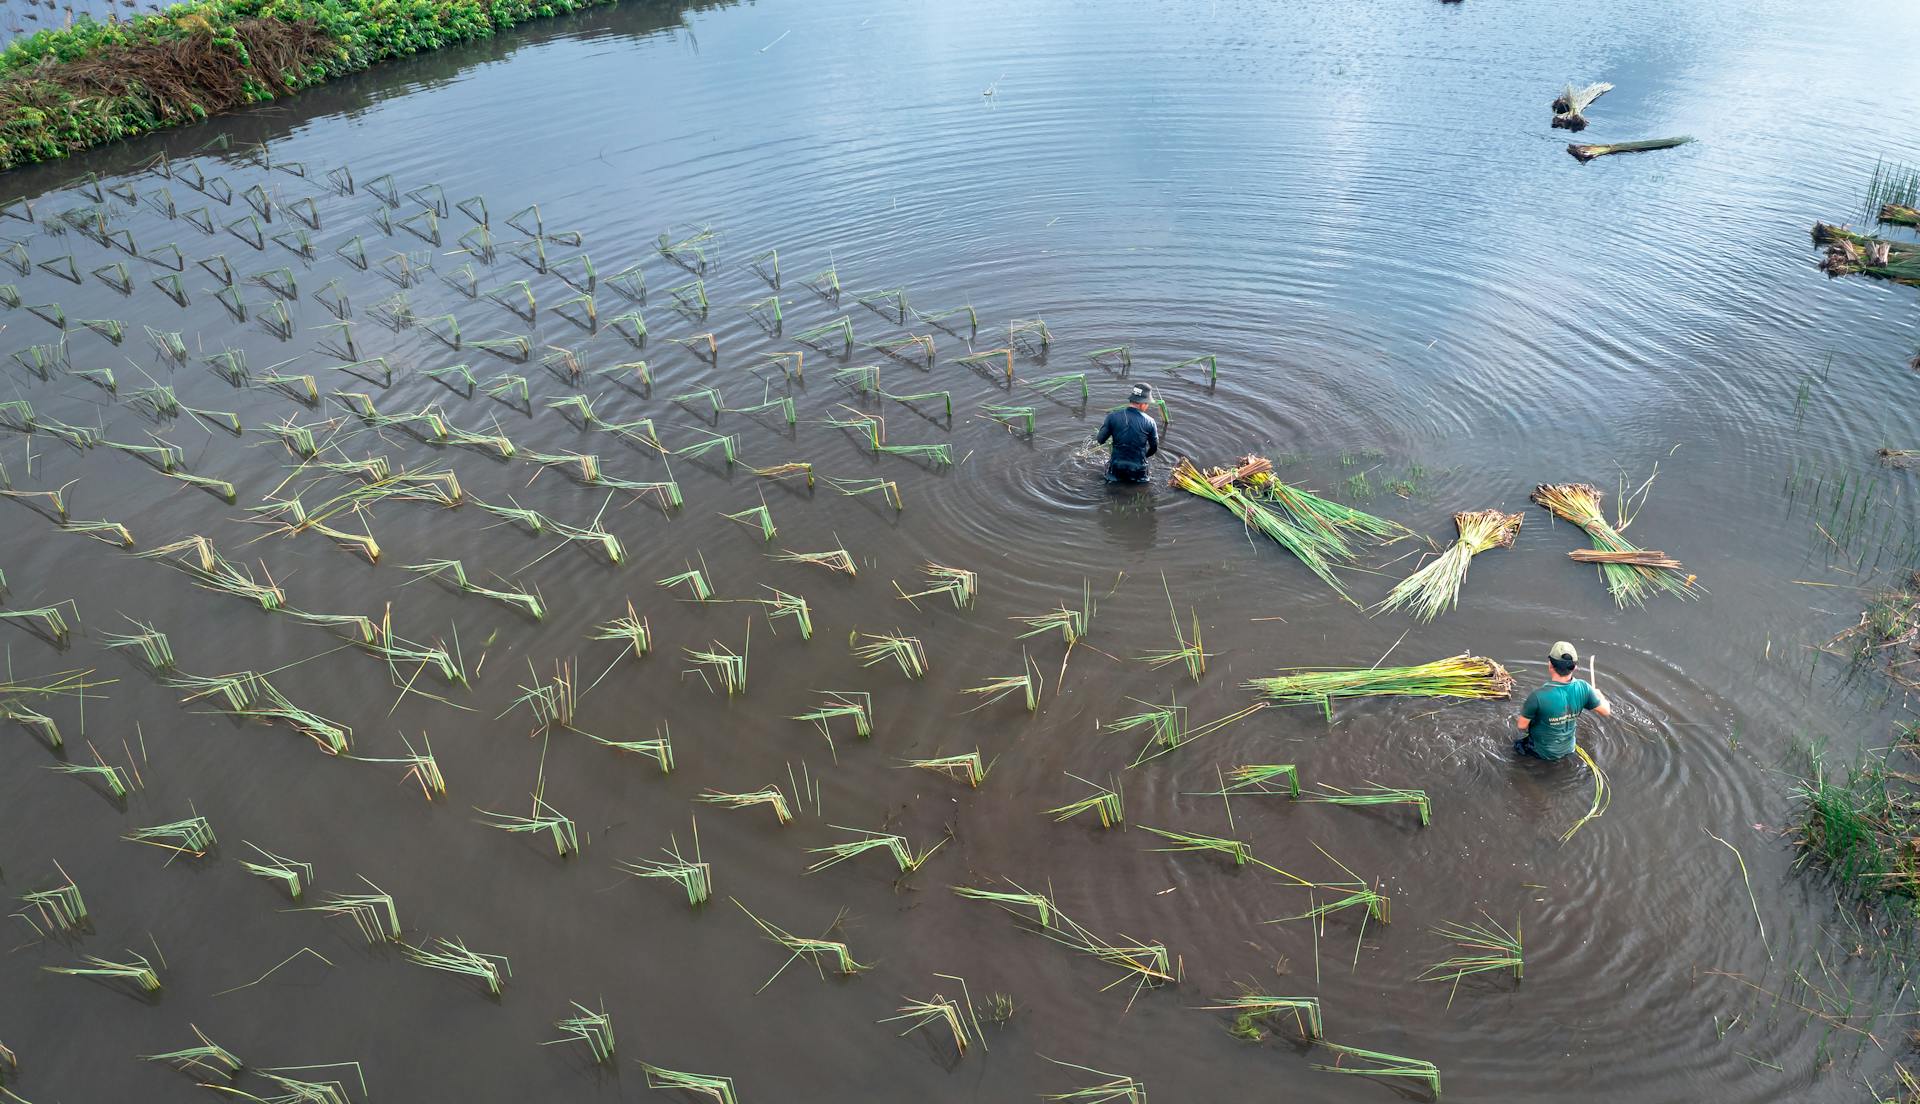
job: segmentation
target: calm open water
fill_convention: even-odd
[[[34,266],[1,321],[8,353],[61,337],[24,305],[59,303],[74,369],[113,369],[121,394],[8,360],[4,398],[120,442],[177,444],[192,471],[234,482],[237,506],[167,480],[134,455],[8,432],[0,456],[17,488],[68,488],[72,516],[124,522],[142,550],[203,534],[310,610],[392,616],[410,639],[460,641],[471,691],[422,675],[404,697],[383,664],[332,637],[0,502],[0,561],[12,610],[75,598],[81,626],[67,649],[3,628],[16,677],[86,667],[111,686],[48,704],[75,761],[135,762],[144,787],[112,803],[15,724],[0,743],[0,864],[8,897],[53,884],[56,859],[84,889],[96,930],[63,946],[17,921],[0,966],[0,1030],[29,1101],[206,1099],[190,1078],[136,1057],[190,1045],[192,1023],[256,1068],[360,1061],[371,1100],[613,1100],[648,1096],[638,1061],[736,1078],[742,1101],[1015,1100],[1087,1083],[1045,1057],[1138,1077],[1156,1099],[1394,1100],[1395,1085],[1312,1070],[1328,1051],[1233,1039],[1211,1005],[1240,985],[1322,1000],[1330,1040],[1438,1062],[1450,1099],[1863,1100],[1902,1051],[1912,993],[1780,839],[1801,744],[1824,740],[1833,764],[1887,741],[1904,703],[1812,650],[1854,621],[1869,591],[1913,568],[1911,477],[1876,468],[1874,447],[1914,447],[1915,291],[1820,275],[1805,233],[1814,219],[1858,221],[1875,159],[1920,159],[1903,119],[1919,88],[1886,47],[1920,30],[1913,8],[1838,4],[944,4],[775,1],[707,11],[629,4],[387,67],[300,98],[0,180],[37,219],[0,221],[34,263],[72,253],[80,284]],[[1110,493],[1084,443],[1127,385],[1086,355],[1122,343],[1171,407],[1167,447],[1209,464],[1260,451],[1294,479],[1449,541],[1453,511],[1497,507],[1528,515],[1516,547],[1479,556],[1458,609],[1431,625],[1360,612],[1217,507],[1171,489]],[[1201,722],[1250,704],[1243,680],[1286,666],[1417,662],[1468,650],[1505,661],[1530,688],[1555,638],[1590,651],[1621,716],[1583,730],[1615,791],[1610,812],[1561,844],[1592,795],[1584,769],[1509,762],[1510,704],[1383,702],[1262,713],[1133,770],[1138,737],[1101,726],[1171,694]],[[379,538],[378,567],[315,534],[279,537],[246,509],[298,488],[310,510],[353,482],[302,474],[263,425],[290,417],[396,468],[455,470],[467,496],[581,524],[600,511],[629,554],[622,565],[481,512],[394,501],[341,525]],[[267,671],[295,703],[352,727],[356,755],[393,758],[429,737],[450,791],[430,804],[400,767],[329,758],[286,729],[214,716],[103,643],[131,617],[168,631],[182,672]],[[1636,482],[1660,472],[1630,537],[1681,558],[1711,593],[1620,612],[1528,492],[1540,481]],[[809,461],[823,478],[896,480],[905,508],[679,456],[680,510],[537,470],[524,453],[595,452],[611,477],[663,480],[670,463],[547,406],[579,393],[607,423],[651,418],[669,448],[734,433],[745,464]],[[411,943],[445,935],[512,961],[504,997],[412,964],[245,872],[246,842],[315,866],[311,903],[372,881],[392,893]],[[371,398],[385,414],[437,405],[460,428],[509,435],[522,456],[443,446],[157,356],[141,326]],[[1097,934],[1165,942],[1184,980],[1133,995],[1111,970],[948,888],[1004,881],[1042,889]],[[1162,853],[1142,825],[1231,837],[1309,880],[1342,877],[1329,855],[1393,896],[1390,927],[1337,913],[1316,941],[1307,892],[1212,856]],[[1249,797],[1222,806],[1216,769],[1286,761],[1310,784],[1423,786],[1434,817]],[[1450,950],[1431,927],[1485,914],[1525,929],[1526,980],[1415,981]],[[880,1022],[907,999],[957,989],[1013,998],[1015,1016],[957,1063],[947,1041]],[[619,741],[672,733],[674,773],[510,710],[523,685],[576,658],[583,688],[574,728]],[[1612,80],[1581,142],[1694,134],[1683,149],[1575,164],[1546,106],[1565,81]],[[934,366],[811,351],[791,384],[762,357],[844,313],[862,343],[932,333]],[[553,310],[576,292],[513,256],[508,217],[537,202],[554,260],[592,255],[598,333]],[[490,263],[454,253],[473,220],[449,209],[436,247],[401,225],[424,201],[377,199],[381,178],[484,200],[500,251]],[[526,365],[381,321],[397,250],[434,267],[404,292],[414,317],[455,316],[466,341],[528,335]],[[838,929],[868,973],[823,981],[802,962],[756,993],[785,957],[728,898],[796,934]],[[901,883],[877,853],[806,875],[837,824],[950,843]],[[702,908],[613,864],[654,857],[696,817],[716,896]],[[956,361],[1037,317],[1055,341],[1015,360],[1019,381],[1086,370],[1093,394],[1043,393]],[[705,318],[674,310],[659,233],[713,225]],[[155,1000],[40,969],[157,943],[167,962]],[[587,838],[581,857],[480,825],[475,809],[525,813],[537,785]],[[804,594],[814,639],[746,604],[691,604],[654,581],[702,565],[720,598]],[[541,1048],[573,1000],[613,1013],[621,1067],[597,1074],[577,1044]],[[477,583],[512,577],[546,598],[542,622],[403,569],[456,556]],[[315,260],[229,232],[256,184],[276,200],[267,234],[288,233],[313,199]],[[1197,615],[1212,657],[1202,684],[1135,658],[1172,645],[1163,574],[1182,623]],[[121,838],[198,810],[220,834],[218,854],[196,863]],[[922,682],[850,655],[850,631],[916,634],[932,667]],[[952,469],[871,453],[826,418],[882,414],[890,443],[952,444]],[[1100,607],[1073,655],[1009,619],[1078,600],[1086,583]],[[976,609],[899,601],[929,559],[980,573]],[[338,278],[360,358],[387,357],[391,385],[342,374],[320,288]],[[836,689],[874,695],[871,741],[789,720]],[[1130,831],[1042,815],[1088,791],[1065,773],[1122,785]],[[751,621],[748,692],[711,694],[682,649],[744,644]],[[1023,646],[1047,682],[1036,714],[960,692],[1021,668]],[[78,173],[97,172],[107,219],[142,255],[47,226],[89,204]],[[648,283],[644,350],[619,336],[609,276],[638,263]],[[499,401],[423,374],[454,363],[527,377],[530,400]],[[149,376],[191,406],[238,413],[241,437],[133,404]],[[812,786],[790,825],[694,796]],[[897,287],[923,312],[972,304],[980,324],[939,329],[855,301]],[[656,647],[636,663],[588,634],[634,602]],[[1358,601],[1374,603],[1417,562],[1402,543],[1350,578]],[[900,763],[978,748],[993,768],[978,790]],[[950,391],[953,408],[862,397],[832,371],[872,362],[890,394]],[[800,424],[671,400],[711,385],[732,411],[792,395]],[[540,306],[531,323],[461,286],[526,281]],[[778,248],[782,334],[746,309],[773,292],[751,260]],[[838,545],[859,562],[855,578],[768,557]],[[277,294],[245,278],[287,266],[289,338],[261,323]],[[216,300],[215,254],[243,281],[244,323]],[[993,402],[1035,406],[1031,438],[978,413]],[[765,503],[779,532],[771,543],[722,515]],[[170,272],[169,241],[183,254],[184,307],[149,282]],[[577,386],[538,363],[555,346],[586,362]],[[652,388],[592,374],[643,357]],[[833,264],[845,291],[836,304],[801,280]],[[226,204],[184,184],[197,170],[232,185]],[[1213,353],[1219,382],[1161,366]],[[713,332],[715,363],[672,340]],[[77,320],[124,321],[118,347]],[[370,271],[335,252],[359,237]],[[139,170],[164,150],[177,177]]]

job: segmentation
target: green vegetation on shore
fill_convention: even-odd
[[[100,144],[195,121],[251,103],[284,96],[386,60],[481,38],[532,19],[573,12],[611,0],[192,0],[124,22],[81,21],[16,40],[0,53],[0,169],[57,159]]]

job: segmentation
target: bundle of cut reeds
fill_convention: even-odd
[[[1407,606],[1421,621],[1429,621],[1457,605],[1459,594],[1474,554],[1491,549],[1511,547],[1522,524],[1522,516],[1494,510],[1455,513],[1454,520],[1459,534],[1457,541],[1438,557],[1395,586],[1378,608],[1382,612]]]
[[[1671,148],[1690,143],[1695,140],[1690,135],[1665,138],[1607,144],[1569,144],[1567,148],[1570,155],[1584,163],[1599,157],[1615,154],[1647,151]]]
[[[1270,700],[1283,704],[1318,704],[1331,716],[1332,701],[1337,698],[1383,696],[1448,697],[1471,699],[1503,699],[1509,697],[1515,681],[1502,665],[1485,657],[1465,654],[1418,665],[1395,667],[1296,669],[1269,677],[1252,679],[1246,684]]]
[[[1656,589],[1679,597],[1694,597],[1698,589],[1693,575],[1684,574],[1680,564],[1660,553],[1639,549],[1620,534],[1631,521],[1631,513],[1623,513],[1618,525],[1608,522],[1600,507],[1602,492],[1588,484],[1550,484],[1537,486],[1530,498],[1554,514],[1586,531],[1594,551],[1574,558],[1598,564],[1618,606],[1643,603],[1649,592]],[[1637,496],[1623,495],[1623,507]],[[1643,497],[1647,485],[1643,484],[1639,494]]]
[[[1226,507],[1251,530],[1259,530],[1289,551],[1347,601],[1352,601],[1333,569],[1355,562],[1363,542],[1395,539],[1408,533],[1402,526],[1328,500],[1273,478],[1270,460],[1247,455],[1236,468],[1214,468],[1204,472],[1183,457],[1173,472],[1171,484]]]

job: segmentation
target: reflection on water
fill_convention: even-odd
[[[143,551],[202,535],[308,612],[365,615],[458,658],[470,689],[428,670],[410,682],[329,630],[223,595],[9,502],[0,550],[12,610],[76,598],[82,629],[63,652],[6,627],[14,672],[93,668],[106,696],[48,703],[77,763],[90,746],[141,775],[123,810],[89,798],[28,735],[0,743],[7,892],[39,888],[54,859],[84,886],[97,933],[0,959],[0,987],[40,1015],[0,1020],[28,1099],[188,1099],[200,1091],[156,1066],[95,1058],[177,1050],[190,1022],[259,1066],[358,1060],[383,1099],[568,1099],[639,1092],[634,1068],[597,1079],[574,1047],[540,1047],[575,1000],[614,1013],[622,1058],[735,1077],[743,1099],[1014,1099],[1074,1085],[1045,1055],[1140,1077],[1159,1098],[1229,1099],[1255,1078],[1302,1099],[1390,1098],[1393,1086],[1311,1070],[1327,1053],[1233,1038],[1206,1005],[1241,986],[1320,998],[1335,1042],[1439,1061],[1450,1097],[1848,1099],[1884,1069],[1881,1047],[1780,1007],[1887,1009],[1901,985],[1831,943],[1832,906],[1789,868],[1780,766],[1803,738],[1874,744],[1894,703],[1837,683],[1808,650],[1857,617],[1861,588],[1912,565],[1906,475],[1869,475],[1872,447],[1913,441],[1911,291],[1820,277],[1804,228],[1852,212],[1875,155],[1901,156],[1908,75],[1872,60],[1910,14],[1829,7],[1636,4],[1621,12],[1218,3],[1171,20],[1152,6],[773,3],[715,10],[624,4],[387,67],[263,109],[8,177],[36,218],[0,222],[27,257],[5,325],[8,400],[124,445],[166,440],[191,474],[233,483],[236,502],[172,481],[142,454],[9,432],[0,455],[17,488],[66,489],[71,516],[124,522]],[[1245,680],[1289,666],[1409,663],[1470,651],[1505,661],[1528,690],[1558,638],[1592,652],[1618,713],[1582,733],[1614,789],[1608,814],[1561,843],[1594,794],[1581,768],[1510,761],[1513,705],[1394,700],[1254,713],[1139,767],[1140,732],[1112,728],[1147,702],[1178,704],[1199,724],[1246,708]],[[1357,608],[1217,507],[1164,485],[1172,456],[1217,465],[1249,451],[1273,455],[1285,478],[1394,518],[1444,544],[1456,509],[1525,511],[1516,546],[1476,558],[1459,609],[1428,626],[1365,610],[1420,560],[1400,544],[1350,576]],[[1583,542],[1526,501],[1540,481],[1637,482],[1661,468],[1632,536],[1699,571],[1709,598],[1621,612],[1567,552]],[[248,842],[315,867],[313,895],[390,889],[411,943],[453,936],[514,966],[497,1003],[287,901],[238,864]],[[356,760],[324,759],[286,728],[219,716],[105,641],[126,616],[167,630],[182,673],[260,670],[299,707],[352,726]],[[461,506],[389,499],[326,521],[379,540],[379,564],[315,532],[279,533],[250,508],[297,493],[310,516],[365,481],[293,467],[288,419],[342,456],[458,474]],[[1360,879],[1393,897],[1391,923],[1289,920],[1325,901],[1266,868],[1166,850],[1148,833],[1043,817],[1094,783],[1120,791],[1128,824],[1243,840],[1260,859],[1312,881]],[[1045,890],[1089,932],[1166,944],[1183,980],[1129,1001],[1111,968],[947,887],[1010,883]],[[1171,415],[1151,486],[1108,486],[1091,433],[1135,379],[1153,381]],[[953,982],[1020,1009],[965,1058],[877,1021]],[[1311,785],[1422,787],[1434,817],[1218,793],[1234,766],[1285,763]],[[1430,928],[1487,916],[1525,929],[1526,980],[1415,981],[1449,950]],[[1575,165],[1544,108],[1566,79],[1611,79],[1584,141],[1693,132],[1685,149]],[[158,1008],[37,969],[150,941],[169,963]],[[909,877],[878,852],[808,874],[842,826],[949,844]],[[868,973],[824,981],[784,952],[723,896],[794,934],[844,939]],[[707,906],[613,866],[692,846],[694,823],[716,887]],[[170,862],[119,837],[195,811],[217,826],[218,857]],[[526,815],[535,795],[575,820],[584,855],[476,824],[473,809]],[[930,666],[922,681],[848,653],[852,632],[918,637]],[[571,663],[580,689],[570,726],[542,734],[527,698]],[[797,719],[831,694],[870,694],[871,738]],[[745,696],[716,695],[696,656],[718,642],[749,657]],[[1018,623],[1089,594],[1097,607],[1081,644]],[[917,598],[929,561],[979,573],[975,604]],[[1043,675],[1036,710],[964,692],[1024,668]],[[977,789],[903,763],[977,750],[992,769]],[[1199,620],[1207,675],[1145,664]],[[681,265],[657,251],[661,229],[711,223],[721,235]],[[793,821],[695,799],[779,787]],[[449,787],[430,803],[402,762],[426,737]],[[603,635],[629,605],[652,635],[643,659]],[[759,604],[773,589],[808,600],[812,639]],[[421,582],[414,568],[457,557],[476,590]],[[844,314],[853,338],[770,361]],[[1043,317],[1051,344],[959,362],[1017,344],[1013,323]],[[64,313],[67,368],[36,374],[31,347],[60,340]],[[845,548],[857,574],[779,557]],[[1769,938],[1764,944],[1735,859],[1708,831],[1740,848]],[[697,569],[718,601],[657,583]],[[482,591],[538,592],[541,620]],[[160,353],[146,328],[182,334],[184,361]],[[633,745],[671,739],[671,774]],[[949,463],[874,446],[951,446]],[[231,347],[256,383],[231,385]]]

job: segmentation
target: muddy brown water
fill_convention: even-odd
[[[1156,1099],[1394,1099],[1395,1084],[1314,1071],[1328,1052],[1234,1039],[1210,1004],[1239,985],[1322,999],[1332,1041],[1438,1062],[1450,1099],[1860,1100],[1901,1052],[1911,993],[1780,840],[1798,746],[1823,740],[1833,763],[1887,741],[1904,703],[1811,650],[1855,619],[1866,592],[1914,566],[1910,476],[1875,469],[1872,447],[1912,445],[1913,292],[1819,275],[1804,233],[1814,218],[1856,220],[1874,158],[1917,156],[1897,119],[1913,78],[1873,61],[1915,16],[1836,5],[1424,6],[779,4],[697,11],[625,5],[390,66],[291,101],[9,177],[38,220],[0,222],[35,263],[71,253],[82,277],[1,273],[27,304],[59,303],[74,369],[112,368],[121,394],[8,360],[5,398],[124,443],[159,435],[240,495],[232,507],[123,453],[8,432],[0,456],[17,488],[66,486],[73,517],[124,522],[144,549],[200,534],[278,582],[298,608],[392,617],[404,636],[460,642],[471,690],[422,675],[404,697],[383,664],[339,640],[0,502],[8,609],[75,599],[80,623],[68,648],[2,628],[16,676],[90,668],[98,692],[46,704],[81,762],[88,742],[144,781],[124,804],[107,800],[16,725],[0,741],[0,863],[9,897],[50,884],[56,859],[85,890],[93,932],[44,942],[17,919],[0,967],[0,1040],[21,1058],[13,1088],[32,1101],[203,1099],[192,1079],[136,1057],[189,1045],[193,1024],[258,1068],[360,1061],[371,1100],[641,1099],[644,1062],[736,1078],[742,1100],[1027,1100],[1085,1083],[1047,1058],[1138,1077]],[[1126,384],[1086,355],[1122,343],[1170,406],[1167,448],[1211,463],[1261,451],[1292,478],[1448,541],[1454,510],[1500,507],[1528,515],[1516,547],[1477,558],[1458,610],[1429,625],[1357,610],[1215,506],[1170,489],[1109,490],[1085,441]],[[1511,704],[1390,701],[1264,712],[1131,770],[1140,740],[1102,725],[1170,694],[1202,721],[1249,705],[1244,680],[1284,667],[1492,655],[1531,687],[1554,638],[1590,652],[1621,716],[1583,729],[1615,792],[1608,814],[1561,844],[1592,795],[1585,770],[1509,761]],[[580,393],[607,422],[650,418],[672,448],[732,433],[747,464],[810,461],[822,477],[896,480],[905,508],[756,476],[715,456],[671,459],[686,505],[673,511],[473,448],[447,447],[156,356],[141,327],[180,332],[196,357],[227,348],[401,413],[435,404],[461,429],[507,434],[521,451],[597,453],[612,477],[663,480],[670,463],[547,406]],[[263,425],[334,420],[339,451],[457,475],[466,495],[580,524],[600,511],[629,554],[621,565],[465,506],[383,502],[363,520],[384,550],[377,566],[313,533],[289,540],[248,519],[293,463]],[[1636,481],[1660,473],[1629,535],[1683,559],[1710,594],[1621,612],[1526,493],[1542,480]],[[355,754],[379,759],[430,738],[450,791],[429,804],[398,767],[328,757],[287,729],[213,715],[103,643],[130,617],[167,631],[183,672],[267,671],[295,703],[352,727]],[[248,842],[315,866],[310,901],[372,881],[394,894],[409,941],[451,936],[512,962],[504,997],[407,962],[245,872]],[[1393,897],[1388,927],[1337,914],[1316,941],[1307,892],[1211,856],[1158,853],[1159,838],[1041,814],[1086,792],[1067,772],[1123,786],[1128,823],[1246,839],[1260,858],[1314,880],[1351,868]],[[1136,995],[1110,969],[947,887],[1007,882],[1042,889],[1095,933],[1165,942],[1183,979]],[[396,250],[433,266],[404,294],[414,316],[456,315],[466,342],[519,334],[600,367],[646,359],[652,387],[558,375],[380,321]],[[1216,769],[1287,761],[1311,784],[1423,786],[1434,816],[1243,797],[1223,807]],[[598,273],[596,334],[554,312],[569,287],[512,256],[508,216],[537,202],[548,234],[578,231]],[[1526,980],[1415,981],[1449,950],[1430,928],[1485,914],[1525,929]],[[618,741],[672,733],[673,774],[564,730],[541,739],[513,699],[564,660],[582,673],[576,729]],[[1614,80],[1583,141],[1694,133],[1692,147],[1576,165],[1545,106],[1566,79]],[[1018,1005],[973,1053],[881,1021],[904,1001],[957,988]],[[453,252],[472,220],[449,210],[438,247],[398,225],[422,204],[379,200],[379,179],[484,199],[501,251],[489,264]],[[761,357],[843,314],[862,343],[932,333],[934,366],[811,351],[791,385]],[[875,854],[806,875],[838,824],[951,842],[904,882]],[[1093,394],[1043,393],[957,361],[1044,317],[1055,342],[1014,362],[1019,381],[1085,370]],[[824,980],[784,956],[729,899],[797,934],[838,928],[867,973]],[[40,968],[159,944],[165,990],[151,1001]],[[690,842],[694,817],[716,895],[704,908],[614,866]],[[791,590],[812,604],[813,640],[745,603],[690,604],[655,581],[702,564],[722,599]],[[544,621],[403,570],[450,556],[543,594]],[[695,278],[654,250],[663,229],[715,227],[704,319],[674,310],[667,288]],[[479,824],[476,809],[524,813],[538,784],[587,839],[580,857]],[[289,267],[288,339],[261,324],[274,293],[243,281],[248,319],[236,322],[199,260],[219,253],[241,278]],[[229,232],[256,184],[276,199],[270,235],[299,226],[285,205],[312,198],[314,259]],[[318,289],[338,278],[361,356],[388,358],[390,386],[337,372]],[[827,741],[797,720],[827,690],[873,694],[874,738]],[[576,999],[613,1014],[621,1063],[602,1073],[551,1027]],[[825,421],[851,408],[884,415],[889,443],[951,444],[951,469],[872,453]],[[1136,658],[1172,644],[1163,574],[1182,623],[1197,615],[1212,657],[1201,684]],[[1019,617],[1077,600],[1086,584],[1100,604],[1085,646],[1017,637]],[[220,834],[216,855],[193,862],[121,838],[198,810]],[[747,693],[730,701],[690,673],[684,649],[742,645],[752,624]],[[932,668],[920,682],[850,655],[849,632],[917,635]],[[929,559],[980,573],[975,609],[900,601]],[[127,397],[152,377],[190,406],[238,413],[243,435],[145,413]],[[938,329],[857,303],[858,293],[902,287],[922,311],[972,304],[980,326]],[[771,785],[811,788],[791,824],[693,799]],[[1036,713],[960,692],[1020,668],[1024,648],[1047,681]],[[500,402],[424,374],[455,363],[528,378],[531,402]],[[89,205],[78,173],[97,173],[107,220],[141,255],[51,227]],[[587,634],[634,602],[657,646],[637,662]],[[639,264],[649,341],[636,350],[608,321],[629,308],[606,277]],[[891,394],[950,391],[954,410],[858,396],[832,370],[871,362]],[[541,306],[532,324],[447,279],[471,260],[480,291],[527,279]],[[900,764],[978,749],[993,767],[977,790]],[[1367,605],[1416,563],[1402,543],[1347,577]],[[773,293],[751,259],[778,248],[784,334],[769,333],[745,307]],[[792,394],[800,424],[671,401],[711,385],[733,410]],[[1,318],[8,353],[62,336],[22,307]],[[839,546],[859,563],[853,578],[769,556]],[[167,241],[185,256],[186,306],[154,287]],[[980,415],[993,402],[1035,406],[1031,438]],[[780,532],[771,543],[722,515],[765,503]],[[216,219],[212,235],[163,214],[161,192]],[[845,291],[835,303],[801,280],[833,264]],[[232,185],[227,204],[183,184],[195,169]],[[1161,366],[1213,353],[1219,382]],[[133,278],[123,295],[91,271],[119,262]],[[672,340],[713,332],[715,364]],[[334,477],[303,491],[309,507],[351,484]],[[79,319],[123,320],[118,347]],[[336,252],[359,236],[371,271]],[[175,178],[140,170],[165,151]]]

